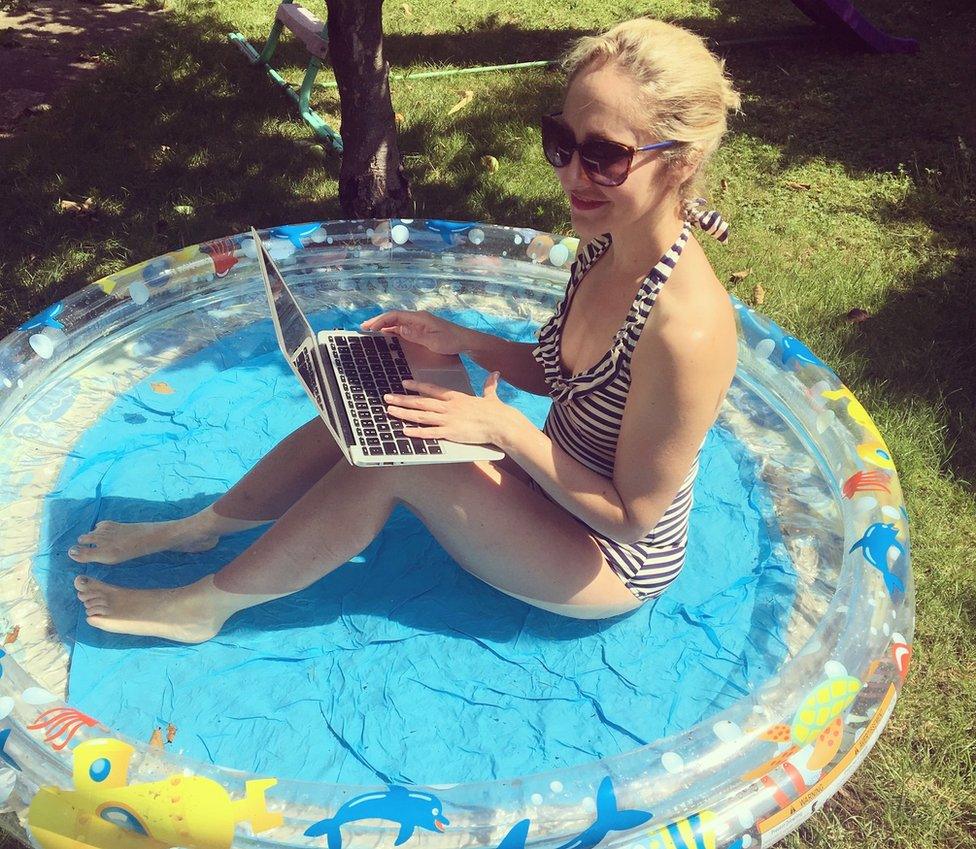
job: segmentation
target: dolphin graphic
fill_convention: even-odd
[[[905,554],[905,548],[897,539],[899,531],[893,523],[874,523],[868,527],[861,539],[854,544],[849,552],[861,548],[867,562],[881,573],[890,596],[894,597],[895,591],[904,591],[904,582],[888,568],[888,551],[893,547],[901,554]]]
[[[459,235],[477,225],[473,222],[459,222],[436,219],[429,219],[424,223],[427,229],[440,235],[447,246],[453,246],[456,242],[455,235]]]
[[[303,834],[310,837],[326,835],[328,849],[342,849],[342,838],[340,828],[343,824],[359,820],[378,819],[393,821],[401,826],[394,845],[399,846],[411,837],[415,828],[419,827],[432,831],[443,831],[449,822],[442,812],[443,806],[438,798],[430,794],[391,784],[387,790],[368,793],[354,798],[342,805],[332,818],[322,820],[309,827]]]
[[[293,225],[284,225],[273,228],[270,232],[271,237],[284,239],[288,240],[297,250],[302,250],[305,246],[301,238],[309,236],[321,227],[317,221],[312,223]]]
[[[60,330],[65,330],[64,325],[58,318],[64,308],[63,302],[59,302],[47,308],[21,325],[18,329],[22,331],[26,331],[39,328],[48,327]]]
[[[830,372],[830,367],[828,366],[809,349],[807,345],[798,339],[788,335],[784,335],[782,342],[782,361],[784,365],[788,365],[791,359],[797,359],[801,364],[816,365]]]
[[[605,777],[599,786],[596,803],[597,807],[596,821],[579,835],[558,847],[556,849],[592,849],[602,842],[611,831],[624,831],[640,826],[654,816],[649,812],[637,810],[618,810],[611,778]],[[530,820],[525,819],[513,826],[497,849],[525,849]]]

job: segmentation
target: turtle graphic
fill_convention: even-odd
[[[760,738],[787,745],[787,749],[742,778],[749,780],[761,777],[781,765],[795,755],[800,748],[812,745],[813,749],[807,764],[808,769],[817,770],[827,765],[837,752],[841,744],[844,725],[843,713],[853,701],[863,685],[859,679],[845,673],[830,675],[807,694],[789,725],[782,723],[769,727]]]

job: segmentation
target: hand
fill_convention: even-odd
[[[396,335],[408,341],[416,343],[434,352],[447,355],[458,354],[466,350],[466,329],[454,323],[433,315],[427,311],[403,311],[398,310],[385,312],[361,323],[361,330],[379,331]]]
[[[469,444],[501,443],[501,434],[517,412],[497,398],[498,372],[491,372],[485,382],[482,397],[444,388],[433,384],[409,380],[403,381],[403,387],[421,394],[414,395],[386,394],[384,398],[391,416],[417,424],[402,428],[404,435],[410,437],[446,439],[455,442]]]

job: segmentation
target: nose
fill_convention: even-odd
[[[596,185],[581,166],[580,155],[579,150],[573,152],[571,159],[565,166],[557,170],[564,185],[569,190],[579,189],[582,191],[589,191],[592,187]]]

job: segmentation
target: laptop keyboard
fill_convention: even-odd
[[[295,357],[293,362],[302,377],[305,384],[314,395],[318,403],[320,409],[328,409],[323,397],[317,374],[316,368],[312,361],[312,356],[307,348],[300,351]]]
[[[393,336],[329,336],[329,344],[339,366],[337,370],[343,393],[350,401],[352,424],[357,440],[366,454],[375,456],[434,455],[442,454],[443,450],[437,440],[406,437],[403,433],[404,421],[388,415],[383,397],[386,393],[403,394],[419,394],[403,388],[402,380],[413,378],[398,338]]]

